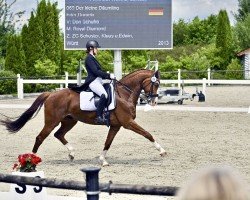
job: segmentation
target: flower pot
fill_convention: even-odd
[[[10,189],[11,196],[11,200],[42,200],[47,199],[47,195],[46,188],[37,186],[23,185],[11,184]],[[12,175],[24,176],[29,177],[37,177],[44,178],[44,172],[42,171],[38,171],[36,172],[12,172]]]

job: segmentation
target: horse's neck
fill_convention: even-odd
[[[141,84],[138,83],[138,84],[133,87],[133,89],[131,88],[133,92],[131,94],[129,97],[129,101],[131,101],[135,106],[137,103],[138,99],[140,95],[141,89],[142,91]]]
[[[136,105],[142,89],[142,84],[143,80],[149,76],[145,74],[146,75],[138,75],[130,79],[128,76],[125,80],[121,80],[122,83],[129,87],[129,89],[133,92],[128,92],[125,94],[127,99],[135,105]]]

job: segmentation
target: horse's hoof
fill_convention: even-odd
[[[167,155],[167,152],[164,150],[160,152],[160,156],[164,157],[165,156]]]
[[[102,167],[110,166],[109,165],[109,163],[105,161],[105,162],[102,163]]]

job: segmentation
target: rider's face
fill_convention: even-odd
[[[94,55],[97,55],[98,51],[97,47],[96,49],[95,47],[93,50]]]

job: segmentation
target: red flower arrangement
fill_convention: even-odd
[[[27,153],[25,154],[19,155],[18,158],[19,163],[18,164],[16,163],[14,164],[13,169],[14,170],[22,172],[35,172],[36,170],[36,165],[42,161],[40,157],[36,156],[35,154]]]

